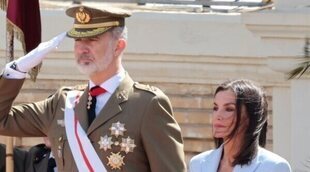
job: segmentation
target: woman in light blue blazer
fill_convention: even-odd
[[[190,172],[292,172],[289,163],[283,158],[263,148],[266,143],[267,121],[267,102],[266,97],[261,88],[255,85],[252,81],[246,80],[234,80],[225,82],[218,87],[215,92],[214,98],[213,115],[212,119],[213,135],[217,149],[207,151],[193,157],[190,162]]]

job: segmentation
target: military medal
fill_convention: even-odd
[[[126,153],[126,154],[130,152],[133,152],[133,149],[137,146],[134,144],[134,140],[132,139],[128,136],[128,137],[124,139],[125,138],[122,138],[122,142],[120,146],[121,146],[121,151],[127,152]]]
[[[115,153],[111,152],[111,154],[108,158],[108,165],[111,166],[112,170],[114,169],[118,169],[120,170],[123,165],[125,165],[123,161],[124,157],[125,156],[121,156],[120,153],[121,152]]]
[[[112,139],[112,137],[108,137],[106,134],[104,137],[100,137],[100,139],[98,143],[100,145],[99,149],[103,149],[105,152],[107,149],[111,149],[111,146],[113,143],[111,139]]]
[[[92,96],[89,94],[91,93],[89,93],[87,105],[87,109],[90,109],[90,107],[92,103]]]
[[[127,138],[123,137],[125,130],[126,132],[125,125],[126,124],[120,123],[119,121],[111,124],[113,125],[109,128],[111,132],[110,137],[108,135],[102,136],[104,137],[101,136],[99,141],[98,142],[99,146],[100,145],[99,149],[104,149],[102,150],[107,151],[108,149],[120,151],[116,153],[116,151],[111,151],[111,153],[108,157],[107,155],[108,163],[107,165],[113,170],[116,169],[120,170],[123,165],[125,165],[124,160],[125,156],[130,152],[134,152],[133,151],[136,146],[134,142],[134,139],[132,139],[128,136]],[[122,157],[121,152],[125,152],[126,154]],[[123,136],[121,137],[118,136]],[[111,140],[113,139],[114,141]],[[113,149],[112,148],[113,145]]]
[[[126,130],[124,127],[125,124],[123,124],[118,121],[117,123],[112,123],[112,127],[110,128],[111,132],[111,135],[113,135],[117,137],[120,135],[124,136],[123,135]]]

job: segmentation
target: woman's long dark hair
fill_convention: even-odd
[[[239,128],[240,127],[241,113],[242,106],[244,106],[246,111],[249,123],[248,127],[245,132],[245,134],[238,152],[237,153],[234,158],[235,158],[232,164],[233,166],[238,165],[245,165],[250,163],[255,157],[258,149],[258,145],[264,147],[266,143],[267,123],[267,110],[268,106],[265,94],[261,88],[255,85],[252,81],[248,80],[241,79],[239,80],[227,81],[221,84],[216,90],[214,96],[219,92],[227,90],[230,90],[234,92],[236,97],[236,124],[228,137],[229,141],[236,135]],[[215,143],[217,148],[223,144],[223,138],[214,138]]]

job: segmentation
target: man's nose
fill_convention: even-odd
[[[75,43],[75,49],[77,53],[81,54],[88,53],[89,52],[89,48],[88,48],[87,44],[86,44],[81,41],[79,41]]]

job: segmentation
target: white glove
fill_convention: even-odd
[[[27,72],[32,68],[36,66],[41,63],[44,57],[50,52],[56,49],[58,45],[62,42],[66,35],[66,32],[63,32],[52,39],[48,41],[40,43],[37,47],[30,52],[24,56],[19,58],[20,59],[15,60],[15,62],[17,66],[17,70],[23,72]]]

